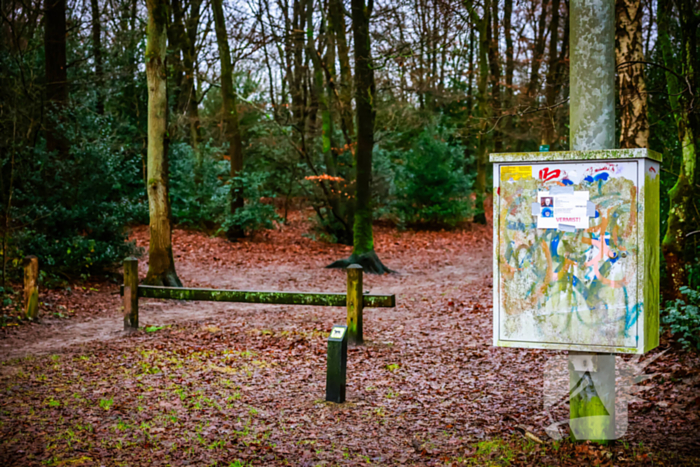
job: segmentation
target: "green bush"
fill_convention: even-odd
[[[230,166],[228,161],[223,160],[220,151],[208,144],[200,144],[199,164],[193,148],[183,141],[169,145],[171,210],[174,222],[197,228],[212,228],[221,222],[228,203],[229,189],[224,182],[229,176]]]
[[[220,229],[222,231],[227,231],[232,227],[239,227],[247,233],[251,233],[263,229],[273,229],[274,223],[282,220],[272,205],[261,202],[263,197],[274,197],[275,195],[271,193],[267,193],[264,188],[266,179],[266,174],[259,172],[249,172],[243,171],[240,175],[234,178],[234,191],[240,195],[245,199],[245,203],[243,207],[236,210],[235,215],[227,211]]]
[[[685,299],[678,299],[674,302],[668,302],[665,309],[664,323],[669,325],[671,332],[686,349],[691,349],[700,350],[700,289],[694,289],[690,287],[681,287],[681,291]],[[693,277],[694,271],[700,270],[700,266],[691,267],[689,276]]]
[[[451,144],[447,141],[448,137],[445,132],[427,128],[415,139],[411,147],[396,163],[393,210],[401,224],[422,227],[454,227],[468,217],[471,212],[471,201],[470,196],[471,180],[463,171],[463,147],[458,144]]]
[[[31,254],[39,257],[41,268],[48,271],[61,271],[82,274],[109,266],[120,261],[124,257],[135,252],[134,245],[126,242],[125,225],[147,211],[143,194],[143,184],[140,175],[140,160],[116,144],[111,131],[113,123],[109,118],[95,115],[84,108],[77,107],[66,110],[60,132],[70,143],[70,152],[63,157],[45,150],[43,142],[33,148],[17,148],[14,167],[5,159],[0,159],[1,171],[12,170],[15,183],[10,214],[13,227],[10,232],[12,249],[7,255],[18,257]]]
[[[200,228],[216,229],[219,233],[235,226],[239,227],[247,233],[274,227],[274,222],[280,220],[273,206],[262,202],[262,197],[275,197],[265,188],[269,176],[264,172],[252,171],[246,167],[233,181],[235,191],[241,194],[246,201],[244,207],[237,210],[235,214],[230,213],[231,186],[230,177],[230,163],[222,159],[219,151],[208,144],[200,146],[199,164],[193,150],[187,143],[177,143],[170,146],[171,174],[171,195],[173,220],[178,223]]]

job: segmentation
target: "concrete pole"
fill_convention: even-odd
[[[615,0],[571,0],[570,7],[570,145],[573,150],[587,150],[614,149],[615,142]],[[569,352],[570,392],[570,427],[574,438],[578,440],[591,440],[603,443],[615,439],[615,356],[611,354],[598,354]]]
[[[572,0],[570,4],[570,145],[573,150],[587,150],[614,149],[615,143],[615,0]]]

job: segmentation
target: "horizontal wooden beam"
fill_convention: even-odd
[[[147,298],[204,301],[273,304],[320,306],[346,306],[346,294],[338,293],[279,292],[226,290],[198,288],[181,288],[138,285],[138,297]],[[364,308],[395,307],[395,295],[381,295],[363,294]],[[123,295],[123,285],[120,291]]]

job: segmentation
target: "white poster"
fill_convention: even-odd
[[[573,227],[576,229],[587,229],[589,226],[589,218],[587,215],[587,205],[589,198],[589,191],[574,191],[573,193],[563,194],[558,194],[554,196],[554,202],[555,204],[554,213],[557,224],[562,224]]]
[[[589,219],[587,213],[587,206],[589,199],[589,191],[573,191],[566,193],[561,193],[539,192],[538,196],[539,212],[537,218],[537,228],[544,229],[557,229],[561,230],[580,229],[587,229],[589,226]]]

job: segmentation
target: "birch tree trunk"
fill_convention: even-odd
[[[182,287],[181,281],[176,274],[172,249],[172,224],[168,188],[168,145],[167,126],[168,114],[166,68],[166,52],[168,4],[166,0],[147,0],[148,15],[146,56],[146,71],[148,87],[148,108],[147,189],[149,201],[150,229],[149,254],[149,268],[145,283],[152,285],[159,285],[175,287]]]
[[[647,96],[642,63],[637,63],[644,60],[642,36],[642,15],[643,11],[641,0],[616,0],[616,59],[618,70],[618,83],[621,114],[620,148],[644,148],[648,147],[649,132]]]

